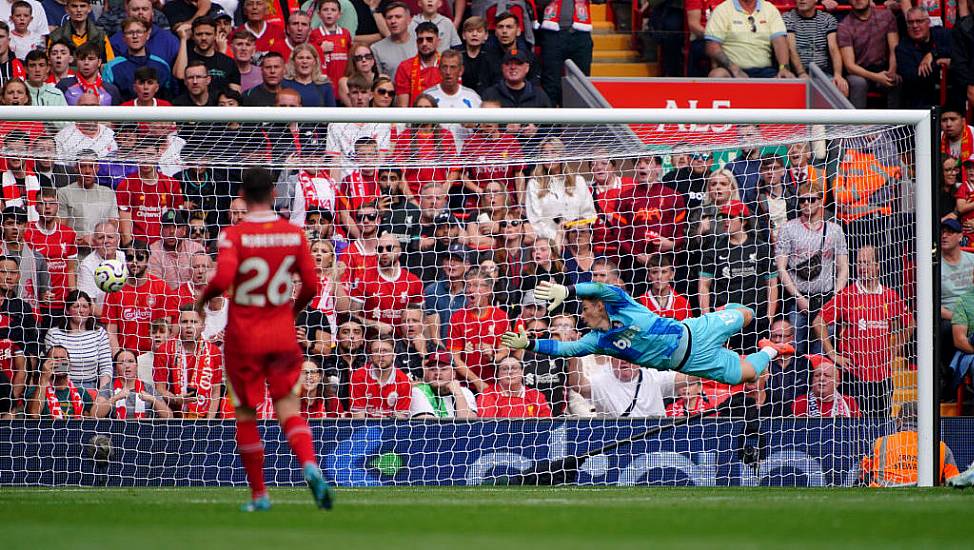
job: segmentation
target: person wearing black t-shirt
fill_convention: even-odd
[[[380,234],[389,233],[396,237],[404,249],[409,246],[413,239],[420,235],[421,227],[420,223],[421,213],[419,206],[409,200],[399,191],[402,178],[402,172],[401,168],[383,167],[378,169],[376,175],[382,195],[380,202],[381,217],[380,222]]]
[[[187,29],[185,25],[177,30],[180,40],[180,49],[173,66],[173,75],[183,81],[186,77],[185,72],[191,63],[195,61],[202,62],[210,77],[209,87],[211,94],[223,89],[228,88],[240,91],[241,76],[234,60],[224,53],[217,51],[216,38],[216,22],[211,18],[207,16],[195,19],[192,23],[191,30]],[[188,87],[190,82],[184,82]],[[190,39],[193,40],[190,48]]]
[[[755,311],[755,325],[730,340],[731,347],[741,353],[749,353],[756,348],[758,337],[766,332],[770,319],[775,316],[777,301],[777,272],[774,266],[771,246],[767,242],[759,241],[747,226],[750,213],[747,207],[739,201],[732,201],[721,208],[721,217],[726,230],[716,238],[713,249],[704,251],[698,281],[698,297],[701,313],[705,314],[729,304],[741,304]]]
[[[355,320],[349,320],[338,325],[336,344],[332,354],[326,356],[322,362],[322,368],[327,381],[338,387],[338,396],[341,401],[344,410],[349,410],[350,400],[349,394],[351,373],[367,364],[367,359],[365,354],[364,339],[365,334],[363,326]]]
[[[523,382],[526,387],[536,389],[544,395],[552,411],[552,416],[564,416],[567,402],[568,362],[571,358],[549,356],[536,353],[532,351],[522,350],[521,360],[524,374]],[[542,319],[537,319],[530,322],[527,327],[529,334],[536,338],[549,338],[548,324]],[[558,335],[552,334],[552,339],[561,340]]]

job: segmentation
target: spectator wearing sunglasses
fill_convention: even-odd
[[[396,96],[395,87],[392,80],[388,77],[383,75],[373,79],[371,87],[371,107],[392,107]]]
[[[423,304],[423,287],[421,281],[414,275],[402,267],[400,260],[402,249],[397,239],[391,235],[384,235],[379,238],[376,248],[376,269],[365,269],[360,283],[349,291],[354,315],[366,326],[385,336],[391,336],[396,328],[400,325],[403,312],[410,304]]]
[[[425,20],[415,27],[417,55],[400,63],[395,74],[396,102],[397,107],[409,107],[423,91],[438,84],[441,79],[438,67],[440,61],[439,44],[440,46],[439,32],[436,24]]]
[[[357,41],[351,48],[349,58],[349,62],[346,67],[344,74],[338,81],[337,92],[337,96],[340,103],[345,106],[352,106],[349,94],[348,82],[350,77],[359,76],[363,78],[369,87],[379,74],[375,59],[368,45]]]
[[[795,78],[790,66],[786,28],[779,11],[773,4],[765,0],[740,0],[732,2],[724,2],[712,10],[705,29],[706,51],[708,56],[716,66],[708,75],[712,78]]]

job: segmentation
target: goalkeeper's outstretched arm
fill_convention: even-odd
[[[565,342],[548,339],[536,340],[528,337],[524,327],[520,327],[518,332],[507,332],[501,336],[501,343],[512,349],[525,349],[550,356],[567,357],[580,357],[594,354],[598,352],[598,336],[590,332],[578,341]]]

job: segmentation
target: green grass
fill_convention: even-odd
[[[288,550],[361,548],[397,550],[551,548],[715,548],[826,548],[843,547],[922,548],[971,547],[970,521],[974,492],[932,489],[629,488],[416,488],[341,489],[335,510],[325,513],[314,508],[307,490],[270,489],[275,509],[266,513],[244,514],[236,510],[248,493],[243,489],[207,488],[154,489],[0,488],[0,523],[3,539],[13,548],[186,549],[284,548]]]

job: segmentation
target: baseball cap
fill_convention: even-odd
[[[747,206],[743,202],[734,200],[721,207],[720,211],[724,215],[732,217],[749,217],[750,212]]]
[[[436,351],[427,356],[427,364],[452,365],[452,357],[450,353],[441,349],[441,350]]]
[[[955,233],[959,233],[963,232],[963,227],[959,220],[952,218],[948,218],[941,221],[941,230],[945,229]]]
[[[537,298],[533,289],[525,292],[522,297],[520,304],[522,306],[546,306],[546,302],[543,301]]]
[[[444,210],[436,215],[433,221],[434,225],[438,225],[451,224],[459,225],[459,222],[453,215],[449,210]]]
[[[168,209],[161,215],[161,224],[168,225],[185,225],[187,222],[185,214],[182,210],[174,209]]]
[[[512,61],[522,63],[530,63],[530,58],[525,50],[514,47],[506,52],[502,60],[502,63],[507,63]]]
[[[215,9],[212,9],[209,14],[215,22],[222,19],[229,19],[232,23],[233,17],[221,7],[215,7]]]
[[[0,223],[9,219],[13,219],[18,223],[26,223],[28,220],[28,215],[25,208],[18,206],[7,206],[0,213]]]
[[[445,250],[441,259],[452,258],[458,258],[463,261],[469,261],[470,256],[470,252],[468,248],[460,243],[455,242],[450,244],[446,250]]]
[[[962,161],[962,165],[974,165],[974,155],[972,155]]]

